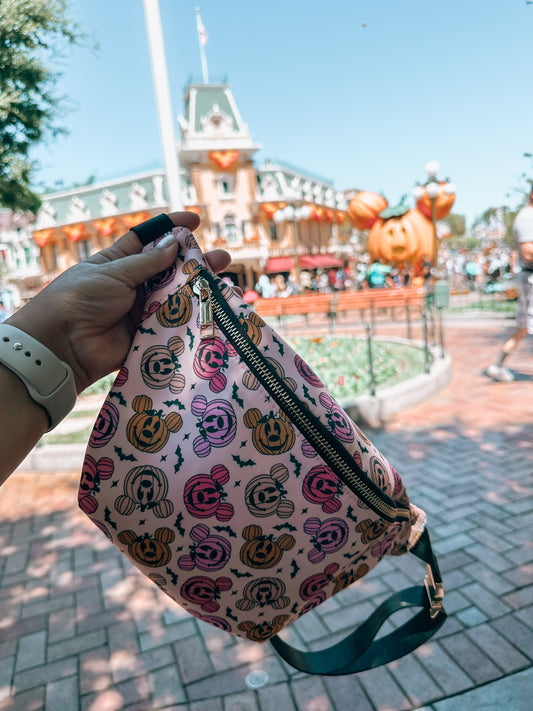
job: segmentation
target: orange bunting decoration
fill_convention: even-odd
[[[325,211],[323,207],[320,207],[315,205],[312,209],[312,215],[311,219],[313,219],[317,221],[321,221],[323,219]]]
[[[335,216],[336,217],[336,221],[338,224],[342,224],[346,220],[347,214],[344,212],[340,211],[336,211]]]
[[[40,247],[44,247],[52,237],[54,230],[50,228],[48,229],[38,230],[33,233],[33,238],[36,244]]]
[[[324,212],[324,220],[329,223],[333,222],[334,218],[334,211],[328,208],[326,208]]]
[[[96,220],[92,223],[98,232],[102,236],[109,236],[114,232],[117,222],[116,218],[105,218],[107,219]]]
[[[214,151],[209,153],[209,156],[220,168],[225,169],[229,167],[236,162],[239,156],[239,151],[235,150],[227,150],[225,151]]]
[[[77,242],[82,239],[85,234],[85,230],[86,228],[84,224],[76,224],[74,225],[67,225],[62,227],[62,229],[66,234],[69,240],[73,242]]]
[[[278,206],[277,204],[269,203],[265,203],[261,205],[262,210],[266,213],[269,218],[269,219],[273,219],[274,215],[277,211],[278,210]]]
[[[131,227],[135,226],[146,220],[150,217],[149,213],[145,212],[141,212],[139,213],[133,213],[128,215],[124,215],[120,218],[129,230]]]
[[[187,206],[189,207],[185,207],[185,211],[191,212],[196,214],[199,215],[201,214],[201,208],[198,206]]]

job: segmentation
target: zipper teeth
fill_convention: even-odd
[[[298,403],[289,396],[279,384],[276,378],[264,364],[262,358],[257,356],[254,349],[250,348],[245,336],[218,302],[216,290],[212,289],[213,303],[213,309],[216,314],[218,324],[232,343],[261,376],[264,385],[278,403],[291,417],[299,429],[315,448],[322,451],[326,450],[329,456],[329,462],[333,463],[340,476],[357,495],[372,509],[392,521],[411,517],[408,509],[397,508],[388,504],[361,479],[357,477],[349,466],[308,418]]]

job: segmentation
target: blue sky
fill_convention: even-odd
[[[532,66],[533,6],[522,0],[339,0],[335,3],[316,0],[160,0],[174,115],[182,114],[184,89],[190,78],[201,81],[201,67],[194,8],[199,4],[209,39],[205,49],[211,81],[227,79],[254,140],[262,146],[256,160],[277,159],[332,180],[337,189],[356,188],[382,192],[393,205],[424,176],[424,164],[435,159],[442,165],[441,175],[457,184],[455,212],[466,215],[469,222],[490,206],[517,205],[521,172],[533,173],[533,163],[522,155],[533,150],[533,115]],[[58,65],[63,74],[56,87],[69,108],[61,120],[70,133],[36,150],[34,156],[42,164],[36,178],[49,186],[62,179],[67,185],[94,175],[99,179],[118,177],[163,163],[153,91],[142,0],[72,0],[72,14],[100,46],[99,51],[73,48]]]

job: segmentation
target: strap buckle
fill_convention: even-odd
[[[429,613],[431,618],[434,619],[443,611],[444,587],[442,582],[436,583],[431,566],[427,563],[427,572],[424,579],[424,583],[429,602]]]

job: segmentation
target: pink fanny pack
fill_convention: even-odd
[[[270,640],[288,662],[307,673],[345,674],[373,667],[404,655],[427,640],[444,622],[442,581],[425,526],[426,515],[410,502],[399,474],[339,406],[307,363],[228,286],[208,270],[201,251],[189,230],[175,228],[180,247],[175,266],[145,284],[146,300],[143,317],[129,354],[97,418],[86,453],[78,496],[80,507],[133,564],[191,614],[230,633],[258,642]],[[424,584],[397,592],[344,640],[321,652],[297,651],[277,636],[282,629],[368,573],[386,555],[398,555],[411,551],[424,561],[428,570]],[[397,609],[411,605],[422,610],[388,636],[373,640],[383,621]]]

